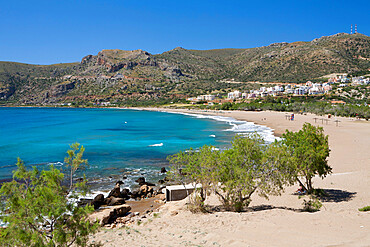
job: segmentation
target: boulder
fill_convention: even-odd
[[[82,198],[77,202],[77,205],[80,207],[85,207],[87,205],[91,204],[92,200],[93,201],[92,199]]]
[[[134,181],[138,183],[139,183],[140,186],[144,185],[155,186],[155,184],[148,182],[147,183],[144,177],[140,177],[136,180]]]
[[[95,210],[99,208],[100,206],[104,204],[104,196],[103,194],[99,194],[92,200],[91,205],[95,207],[94,208]]]
[[[104,201],[103,205],[108,205],[110,202],[112,198],[113,197],[108,197],[104,199]]]
[[[140,177],[136,180],[134,181],[138,183],[140,184],[138,185],[144,185],[146,182],[144,177]]]
[[[145,184],[141,186],[139,190],[139,196],[144,197],[151,197],[153,193],[153,188],[149,186],[146,184]]]
[[[129,189],[122,189],[121,194],[120,192],[120,197],[126,199],[126,200],[130,198],[131,191],[130,193]]]
[[[97,221],[98,222],[103,226],[103,225],[114,222],[114,220],[120,217],[126,216],[126,215],[131,209],[132,208],[128,205],[118,205],[120,206],[115,206],[110,208],[104,209],[100,211],[94,213],[89,216],[89,220],[93,222]]]
[[[161,169],[161,173],[167,173],[167,171],[165,167],[162,167]]]
[[[108,206],[121,205],[125,203],[125,200],[123,198],[111,197],[110,196],[110,200],[108,204],[107,204]]]
[[[121,181],[117,181],[115,186],[110,192],[108,196],[108,198],[111,197],[120,197],[121,192],[120,189],[120,185],[124,183]]]
[[[147,185],[145,184],[141,186],[139,190],[140,192],[140,194],[144,194],[144,195],[148,193],[149,192],[149,188],[151,188]]]

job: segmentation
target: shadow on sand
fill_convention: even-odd
[[[278,206],[266,205],[259,205],[257,206],[253,206],[248,208],[247,213],[248,211],[253,212],[262,211],[276,209],[280,209],[292,211],[297,212],[302,212],[302,209],[298,209],[287,207]]]
[[[321,189],[322,193],[319,198],[321,202],[337,202],[335,203],[349,201],[353,199],[357,193],[355,192],[350,192],[342,190],[336,189]],[[247,208],[241,212],[255,212],[269,210],[278,209],[287,210],[295,212],[304,212],[304,210],[295,208],[279,206],[266,205],[262,205],[252,206]],[[222,205],[214,206],[209,206],[209,204],[206,209],[207,213],[222,212],[228,211]],[[298,194],[293,194],[296,195]]]
[[[276,209],[280,209],[292,211],[297,212],[302,212],[302,209],[298,209],[287,207],[282,207],[280,206],[278,207],[270,205],[260,205],[256,206],[252,206],[247,208],[240,212],[240,213],[247,212],[255,212],[269,210]],[[231,212],[230,210],[226,210],[225,207],[221,206],[222,205],[214,206],[210,206],[208,205],[206,209],[207,213],[222,212]]]
[[[355,192],[350,192],[342,190],[334,189],[324,189],[324,196],[320,196],[320,200],[323,202],[340,202],[349,201],[353,199],[357,193]]]

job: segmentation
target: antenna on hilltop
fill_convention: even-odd
[[[351,30],[350,34],[353,34],[353,24],[351,24]]]
[[[355,24],[355,33],[357,33],[357,24]]]

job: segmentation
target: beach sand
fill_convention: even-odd
[[[286,129],[296,131],[306,122],[323,127],[325,134],[329,136],[330,153],[329,162],[334,172],[322,181],[319,177],[314,179],[314,187],[326,189],[330,196],[323,202],[323,206],[320,211],[315,213],[301,212],[303,199],[293,194],[299,185],[286,188],[282,196],[274,196],[267,200],[254,195],[248,212],[239,213],[227,212],[217,212],[210,214],[194,214],[186,210],[186,199],[178,202],[168,202],[160,208],[158,215],[145,218],[140,225],[130,225],[125,228],[105,229],[93,236],[92,240],[100,242],[106,246],[370,246],[370,212],[359,212],[358,208],[370,205],[370,122],[346,118],[332,117],[326,124],[327,117],[316,116],[311,114],[303,115],[296,114],[294,122],[286,119],[287,113],[275,112],[251,112],[239,111],[221,112],[167,109],[151,109],[154,110],[219,115],[252,122],[272,128],[279,137]],[[208,203],[212,205],[218,204],[216,197],[211,197]],[[339,120],[338,127],[334,120]]]

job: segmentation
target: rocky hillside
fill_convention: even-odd
[[[366,71],[370,70],[370,37],[360,34],[338,34],[332,36],[324,37],[308,42],[277,43],[262,47],[246,49],[189,50],[179,47],[161,54],[154,55],[142,50],[127,51],[119,50],[104,50],[95,55],[89,55],[83,58],[80,63],[49,65],[45,66],[6,62],[0,62],[0,102],[7,104],[38,104],[64,102],[89,102],[94,103],[104,101],[127,103],[140,101],[157,102],[163,99],[170,100],[176,98],[181,98],[197,93],[212,92],[230,87],[219,80],[224,79],[234,79],[238,81],[262,81],[297,82],[316,78],[332,73]]]

